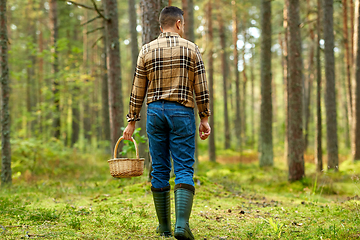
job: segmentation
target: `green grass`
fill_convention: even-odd
[[[285,164],[277,160],[274,167],[261,169],[257,164],[233,164],[229,165],[206,162],[201,162],[195,178],[196,192],[190,223],[195,239],[360,239],[360,163],[343,162],[338,173],[328,172],[318,175],[314,172],[314,166],[307,163],[306,177],[302,181],[289,183]],[[24,169],[18,169],[21,173],[11,188],[1,188],[0,193],[0,239],[23,239],[27,238],[48,239],[164,239],[156,235],[157,221],[149,183],[146,176],[129,179],[113,179],[107,172],[108,168],[105,157],[100,155],[82,157],[74,152],[66,161],[67,170],[61,170],[62,164],[52,166],[58,168],[53,178],[50,173],[27,176]],[[172,223],[175,224],[173,193],[172,194]],[[67,174],[71,162],[71,174]],[[174,186],[173,179],[171,179],[172,189]]]

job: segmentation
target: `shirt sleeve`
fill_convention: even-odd
[[[128,122],[133,121],[139,121],[141,117],[140,115],[140,111],[142,107],[144,99],[146,95],[148,80],[147,82],[147,77],[146,70],[142,53],[142,51],[140,51],[137,61],[137,67],[136,65],[133,81],[131,94],[130,95],[129,112],[127,115],[127,120]]]
[[[195,67],[194,78],[194,82],[195,96],[200,118],[203,118],[211,115],[211,112],[209,108],[209,92],[207,84],[206,74],[204,64],[199,50],[196,46]]]

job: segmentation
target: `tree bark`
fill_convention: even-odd
[[[142,39],[142,45],[146,44],[152,41],[158,37],[161,32],[160,29],[160,25],[158,20],[161,10],[170,3],[168,0],[141,0],[140,5],[142,17],[142,28],[143,32]],[[152,168],[148,148],[148,143],[140,144],[139,149],[139,153],[143,155],[140,155],[145,158],[145,165],[149,170],[148,175],[151,180],[151,174]],[[144,100],[143,106],[140,113],[141,118],[140,125],[141,129],[140,134],[146,136],[146,117],[147,107]]]
[[[246,41],[247,43],[246,23],[247,17],[244,13],[243,18],[243,32],[244,44],[242,53],[243,65],[243,69],[242,73],[243,77],[242,86],[242,112],[242,118],[241,123],[242,125],[241,130],[243,143],[244,141],[245,145],[247,141],[246,128],[246,119],[247,117],[246,112],[247,114],[246,108],[247,104],[246,102],[247,98],[246,94],[247,90],[246,91],[248,79],[246,72],[246,61],[245,57],[246,51]]]
[[[267,0],[261,0],[261,26],[262,30],[261,41],[261,100],[260,135],[260,152],[259,163],[261,167],[268,166],[273,166],[273,149],[272,126],[272,109],[271,84],[272,80],[271,57],[272,34],[271,31],[271,1]]]
[[[301,44],[300,27],[300,7],[299,0],[289,0],[288,16],[289,36],[289,86],[288,90],[289,98],[289,125],[288,132],[289,136],[288,143],[288,152],[289,160],[288,158],[289,170],[289,180],[294,181],[302,179],[305,175],[303,149],[304,142],[303,144],[302,117],[302,101],[303,97],[302,84],[302,59],[301,55],[302,51]]]
[[[237,142],[237,147],[239,147],[241,152],[242,147],[241,128],[241,105],[240,85],[239,64],[239,55],[237,46],[238,38],[238,31],[237,4],[235,0],[233,0],[232,3],[233,12],[232,13],[233,25],[232,23],[233,33],[233,42],[234,48],[233,52],[234,62],[235,87],[235,89],[236,109],[235,114],[235,124],[234,122],[235,131]]]
[[[352,95],[351,72],[351,68],[350,51],[349,47],[348,28],[348,18],[347,13],[348,15],[347,6],[347,0],[342,0],[343,10],[343,33],[344,33],[343,37],[345,52],[345,59],[344,59],[346,66],[346,79],[345,83],[346,87],[347,107],[348,116],[347,116],[350,127],[352,123],[352,114],[353,116],[352,107]],[[349,1],[352,2],[352,0]]]
[[[184,38],[185,38],[192,42],[195,42],[194,25],[194,5],[193,0],[182,0],[182,7],[184,12],[185,30],[184,34],[185,34]],[[196,130],[195,145],[195,170],[196,172],[198,167],[199,161],[198,140],[198,133]],[[195,106],[194,110],[196,116],[197,115],[198,109],[196,104],[195,102]],[[195,117],[196,126],[198,126],[199,122],[199,121],[198,117]]]
[[[53,82],[53,94],[54,104],[53,123],[54,137],[58,139],[60,138],[61,123],[60,104],[60,97],[58,73],[59,72],[58,67],[59,63],[58,62],[58,53],[57,46],[58,34],[57,5],[57,1],[55,0],[51,0],[49,4],[50,7],[51,33],[52,52],[53,56],[52,64]]]
[[[105,24],[107,51],[108,88],[109,92],[109,108],[111,141],[112,145],[110,146],[114,147],[118,138],[122,135],[121,128],[124,123],[123,119],[124,115],[123,113],[122,92],[122,81],[121,77],[120,56],[119,33],[117,5],[117,0],[103,0],[106,19]]]
[[[324,54],[325,52],[325,75],[326,81],[325,96],[326,118],[327,139],[328,159],[328,168],[338,171],[338,166],[339,162],[338,157],[338,147],[337,124],[337,111],[336,106],[335,83],[335,74],[334,70],[335,66],[334,51],[334,43],[333,20],[333,1],[323,0],[323,19],[325,47]]]
[[[1,83],[1,118],[2,148],[1,155],[2,159],[1,178],[1,185],[3,186],[12,184],[11,156],[11,145],[10,140],[11,126],[10,128],[11,123],[9,107],[10,92],[9,79],[8,54],[8,44],[7,27],[6,10],[7,0],[0,0],[0,37],[1,57],[0,61],[1,67],[1,75],[0,79]]]
[[[317,74],[317,78],[316,101],[316,128],[315,151],[315,158],[316,168],[317,172],[322,172],[323,170],[322,147],[322,132],[321,99],[321,83],[322,79],[321,64],[321,60],[320,56],[321,52],[320,42],[321,38],[321,1],[323,0],[317,0],[318,7],[317,28],[317,50],[316,54]]]
[[[227,63],[226,44],[226,40],[225,29],[223,19],[221,15],[221,12],[219,10],[218,14],[219,32],[220,37],[221,55],[221,64],[223,83],[223,90],[224,112],[224,140],[225,138],[224,144],[225,142],[224,148],[229,150],[231,141],[230,137],[229,116],[228,110],[227,83],[227,74],[228,76],[227,69]],[[220,9],[220,5],[218,5],[219,9]]]
[[[310,112],[311,100],[311,96],[313,85],[314,76],[313,71],[314,61],[315,43],[314,38],[315,40],[314,31],[311,25],[310,34],[311,42],[309,43],[310,47],[309,51],[308,70],[308,75],[305,87],[304,98],[305,96],[304,107],[304,112],[305,122],[304,126],[305,130],[304,141],[304,150],[305,152],[308,146],[309,130],[310,117],[311,111]]]
[[[352,151],[352,156],[354,160],[360,160],[360,0],[356,0],[355,5],[355,29],[354,38],[355,42],[354,51],[354,87],[353,112],[354,113],[353,118],[353,128]]]
[[[289,58],[288,54],[289,46],[289,35],[288,16],[289,0],[285,0],[285,5],[283,11],[283,16],[284,20],[283,21],[284,33],[283,54],[284,61],[283,64],[283,82],[285,90],[284,93],[285,118],[285,129],[284,150],[284,155],[285,159],[289,160],[288,146],[289,136]]]
[[[354,2],[356,0],[350,0],[350,31],[351,35],[350,46],[350,54],[351,66],[353,66],[355,60],[354,59],[354,47],[355,43],[354,40],[354,13],[355,15]]]
[[[214,81],[213,77],[214,73],[213,64],[213,38],[212,15],[212,7],[211,0],[209,0],[206,6],[206,12],[207,32],[207,36],[208,44],[207,48],[208,54],[208,74],[209,84],[210,104],[210,108],[212,112],[212,116],[209,119],[209,123],[212,130],[212,132],[210,136],[209,137],[209,144],[208,148],[209,154],[209,160],[215,163],[216,159],[215,133],[214,119],[215,115],[214,104],[214,93],[213,89]]]
[[[129,12],[129,24],[131,40],[131,51],[132,67],[132,71],[134,71],[136,67],[138,54],[139,52],[138,44],[137,31],[136,29],[137,25],[137,19],[135,3],[137,1],[133,0],[128,0]]]

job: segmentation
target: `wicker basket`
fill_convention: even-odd
[[[136,141],[132,138],[132,142],[134,143],[136,151],[136,159],[128,158],[116,158],[118,146],[120,142],[125,138],[121,137],[120,137],[115,146],[114,151],[114,159],[112,159],[108,160],[110,171],[110,173],[113,177],[118,178],[134,177],[142,175],[144,170],[144,158],[139,158],[138,147]]]

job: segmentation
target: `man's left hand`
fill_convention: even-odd
[[[130,121],[125,129],[123,133],[123,136],[125,140],[131,140],[131,138],[135,130],[135,123],[137,122],[133,121]]]

